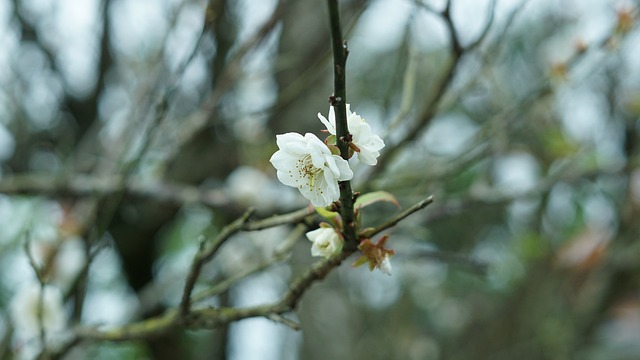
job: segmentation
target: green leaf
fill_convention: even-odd
[[[365,207],[378,202],[388,202],[393,204],[400,208],[400,205],[396,199],[393,195],[385,191],[377,191],[361,195],[357,198],[354,205],[356,209],[364,208]]]
[[[324,207],[316,207],[315,210],[318,214],[329,221],[333,223],[335,218],[339,217],[339,213],[331,211]]]
[[[352,267],[358,267],[365,264],[369,262],[369,259],[365,256],[363,255],[356,259],[352,265]]]
[[[327,146],[333,155],[340,155],[340,150],[337,146],[332,144],[328,144]]]

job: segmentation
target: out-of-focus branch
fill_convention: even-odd
[[[272,105],[254,112],[250,112],[251,115],[270,114],[276,113],[295,102],[308,92],[304,91],[326,75],[323,70],[331,56],[331,52],[320,38],[308,39],[317,42],[317,45],[312,46],[300,63],[305,64],[304,68],[299,71],[293,79],[281,84],[282,88],[279,88],[277,101]],[[349,12],[351,15],[348,23],[344,28],[347,39],[355,28],[361,16],[365,11],[368,5],[367,0],[360,0],[343,4],[343,13]]]
[[[485,122],[473,138],[469,140],[468,150],[456,157],[448,159],[440,167],[436,164],[430,164],[430,170],[427,176],[422,172],[413,176],[404,176],[401,182],[414,185],[418,182],[424,183],[445,178],[450,175],[461,171],[466,167],[476,162],[487,153],[488,139],[496,138],[496,133],[516,128],[523,125],[522,119],[526,119],[521,114],[526,113],[542,99],[553,94],[557,83],[546,77],[530,87],[532,88],[514,104],[497,113],[490,121]],[[605,49],[615,35],[614,31],[610,35],[593,44],[577,46],[573,54],[563,63],[558,66],[566,75],[581,61],[586,57],[590,50]],[[523,0],[519,6],[508,16],[507,23],[487,53],[482,55],[487,59],[493,59],[492,55],[498,50],[504,35],[509,27],[520,12],[527,0]],[[448,103],[456,103],[464,92],[464,89],[457,92],[454,96],[447,100]],[[483,67],[487,67],[492,63],[486,62]],[[367,184],[367,186],[375,185],[376,181]],[[436,212],[440,212],[439,208]]]
[[[97,340],[120,341],[146,339],[158,336],[177,328],[208,329],[220,326],[236,321],[252,317],[265,317],[270,318],[276,315],[281,315],[294,310],[302,296],[314,282],[323,279],[328,273],[339,265],[355,251],[346,249],[342,253],[332,258],[319,261],[293,282],[279,302],[246,308],[205,308],[191,309],[187,315],[182,316],[179,309],[170,309],[160,316],[123,326],[104,330],[96,328],[76,328],[75,337],[72,341],[87,340]]]
[[[254,213],[254,209],[249,209],[244,215],[222,229],[222,230],[209,245],[205,239],[201,242],[199,250],[194,257],[190,270],[187,276],[180,306],[180,312],[183,317],[189,313],[191,305],[191,294],[200,274],[202,268],[216,253],[226,240],[236,233],[241,230],[244,225],[248,222],[250,216]]]
[[[265,261],[253,267],[244,270],[216,284],[212,287],[202,291],[191,298],[194,303],[220,294],[233,286],[246,277],[264,270],[277,262],[284,260],[289,254],[292,248],[297,241],[303,234],[306,228],[306,225],[299,224],[291,233],[283,243],[274,253],[271,259]]]
[[[488,12],[488,16],[487,21],[483,29],[478,37],[472,42],[465,47],[469,50],[471,50],[477,47],[481,44],[488,34],[493,24],[495,16],[495,8],[497,0],[492,0],[489,6]]]
[[[235,205],[234,201],[227,196],[223,189],[201,189],[197,187],[180,184],[154,183],[149,183],[133,181],[123,184],[120,177],[96,177],[77,174],[70,178],[53,178],[47,175],[27,174],[7,177],[0,180],[0,193],[12,195],[28,195],[78,198],[96,196],[106,197],[123,192],[128,196],[150,199],[179,205],[198,204],[213,208],[229,207]],[[249,222],[243,225],[242,231],[256,231],[282,225],[299,223],[309,216],[315,216],[315,210],[309,206],[289,213],[271,216],[263,219]]]
[[[111,19],[109,9],[111,4],[111,0],[103,0],[100,5],[101,11],[102,22],[100,31],[98,60],[96,85],[89,96],[83,99],[77,99],[70,97],[65,101],[69,109],[78,123],[79,129],[78,139],[87,135],[93,136],[96,134],[89,134],[92,126],[97,123],[99,100],[100,96],[104,90],[107,74],[113,63],[113,58],[110,49],[111,34],[110,31]]]
[[[310,207],[306,207],[299,210],[294,211],[290,213],[279,215],[275,215],[261,220],[253,221],[246,223],[241,230],[246,231],[257,231],[269,228],[287,224],[296,224],[302,222],[306,218],[310,216],[315,216],[316,214],[314,209]]]
[[[171,158],[180,152],[180,151],[192,138],[196,134],[203,128],[212,122],[212,117],[223,96],[235,83],[242,71],[242,59],[253,49],[259,46],[274,30],[278,24],[287,0],[280,0],[272,14],[259,28],[254,35],[250,37],[243,43],[234,49],[231,49],[229,57],[221,73],[216,81],[216,85],[209,96],[202,102],[202,106],[185,120],[180,134],[177,135],[176,143],[171,144],[168,157]]]
[[[438,205],[433,207],[428,215],[423,219],[423,223],[428,224],[450,216],[462,213],[480,205],[493,205],[509,203],[517,200],[534,198],[544,194],[551,190],[552,187],[559,182],[573,183],[587,179],[592,179],[602,175],[611,174],[616,174],[602,169],[592,169],[578,170],[571,167],[571,163],[568,162],[565,169],[561,169],[555,174],[547,177],[531,188],[526,190],[515,192],[510,192],[500,189],[488,189],[481,191],[477,191],[458,197],[454,197],[440,201]]]
[[[286,313],[295,309],[302,296],[310,287],[315,282],[324,278],[332,270],[337,267],[355,251],[353,250],[345,249],[342,253],[329,259],[318,261],[295,281],[291,285],[280,301],[270,304],[241,309],[202,309],[194,310],[190,315],[187,321],[187,327],[204,328],[213,328],[231,322],[251,317],[268,317],[274,314],[280,315]]]
[[[475,49],[484,39],[489,31],[493,22],[495,6],[495,0],[491,2],[489,9],[489,16],[486,24],[478,38],[466,47],[461,44],[457,30],[451,16],[451,0],[448,0],[443,12],[437,12],[431,7],[426,5],[421,1],[417,1],[416,4],[431,12],[436,12],[444,21],[449,33],[451,58],[447,67],[441,79],[436,86],[430,99],[426,101],[414,124],[412,124],[401,139],[395,143],[388,146],[378,159],[378,165],[372,169],[370,176],[373,177],[384,172],[385,168],[400,151],[404,147],[415,140],[428,126],[437,113],[441,102],[449,87],[454,77],[461,60],[464,54]]]
[[[338,255],[326,260],[322,260],[316,263],[305,273],[295,281],[290,287],[288,291],[276,307],[281,308],[285,311],[293,310],[306,290],[316,281],[323,279],[330,271],[338,266],[356,250],[345,249]]]
[[[416,48],[409,46],[407,63],[403,78],[402,92],[400,105],[397,113],[387,128],[386,133],[387,135],[391,132],[406,118],[413,106],[415,95],[415,90],[417,79],[418,60],[419,58],[418,53]]]
[[[123,192],[129,196],[152,199],[180,205],[184,205],[192,203],[198,203],[215,208],[231,205],[233,201],[226,196],[224,191],[216,189],[208,190],[203,190],[193,186],[162,183],[145,183],[132,180],[123,183],[121,176],[100,177],[75,174],[71,177],[62,177],[56,178],[49,175],[31,174],[26,174],[7,177],[0,179],[0,193],[62,197],[88,197],[95,196],[108,197]]]
[[[63,108],[66,108],[71,114],[79,127],[74,141],[80,139],[89,129],[94,124],[98,114],[98,102],[99,96],[103,89],[108,69],[112,66],[113,59],[109,50],[110,35],[109,30],[110,19],[108,10],[112,0],[102,0],[100,5],[102,20],[100,35],[98,40],[99,48],[96,84],[91,93],[82,98],[78,98],[66,91],[61,102]],[[23,15],[23,6],[21,1],[13,0],[13,18],[16,19],[21,31],[20,35],[24,41],[32,41],[42,52],[46,58],[52,70],[62,77],[63,73],[61,69],[57,56],[57,50],[46,43],[38,31],[38,27]]]

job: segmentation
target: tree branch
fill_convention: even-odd
[[[210,329],[236,321],[253,317],[262,317],[273,318],[273,315],[281,315],[295,309],[302,296],[314,282],[322,279],[332,270],[338,266],[356,250],[345,249],[342,253],[332,258],[318,261],[292,284],[281,300],[275,303],[246,308],[206,308],[192,309],[186,314],[181,313],[182,306],[178,309],[170,309],[160,316],[119,327],[103,330],[95,328],[76,328],[75,333],[75,338],[70,341],[79,341],[77,339],[119,341],[146,339],[159,336],[173,329],[184,327],[194,329]]]
[[[134,180],[124,182],[121,176],[92,176],[77,174],[56,177],[49,174],[21,174],[7,177],[0,179],[0,193],[7,194],[16,194],[61,197],[88,197],[95,196],[106,197],[118,194],[122,192],[129,196],[152,199],[180,205],[184,205],[192,203],[199,203],[209,207],[216,208],[232,205],[232,200],[228,198],[222,190],[215,189],[211,190],[203,190],[193,186],[158,182],[154,183],[139,182]]]
[[[433,196],[430,196],[425,199],[415,204],[392,218],[388,220],[384,223],[376,227],[364,230],[360,234],[360,238],[370,238],[383,231],[396,225],[401,221],[412,214],[424,208],[433,202]]]
[[[337,0],[327,0],[328,4],[333,55],[334,81],[334,94],[330,98],[330,102],[334,109],[336,117],[336,141],[341,155],[343,159],[348,160],[349,156],[349,144],[351,140],[347,122],[346,103],[346,62],[348,54],[348,49],[345,41],[343,41],[340,17],[339,5]],[[340,191],[340,214],[344,222],[343,234],[345,238],[345,247],[354,249],[358,246],[355,230],[355,224],[353,200],[353,194],[350,181],[343,181],[339,183]]]
[[[201,242],[200,248],[194,257],[189,273],[187,276],[180,306],[180,313],[183,317],[189,313],[191,305],[191,294],[199,276],[202,268],[215,254],[224,243],[228,239],[237,232],[241,230],[244,225],[248,222],[250,216],[254,213],[254,209],[249,209],[240,218],[223,228],[214,241],[207,247],[206,239]]]
[[[378,166],[374,167],[370,174],[372,178],[382,173],[391,162],[405,146],[417,139],[428,126],[437,113],[443,98],[453,80],[463,55],[477,47],[486,36],[493,22],[495,5],[495,1],[490,2],[489,17],[486,24],[478,38],[472,43],[466,47],[461,44],[457,30],[451,16],[451,0],[446,3],[445,9],[441,12],[437,12],[430,6],[421,1],[416,1],[417,5],[430,12],[434,12],[439,15],[444,21],[449,33],[451,58],[444,74],[434,90],[433,95],[425,104],[414,123],[400,140],[395,143],[388,146],[379,158]]]

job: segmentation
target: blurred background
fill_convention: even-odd
[[[637,1],[609,0],[451,0],[341,0],[342,21],[350,52],[347,67],[347,101],[387,143],[377,167],[355,165],[354,191],[388,190],[406,208],[432,194],[436,202],[389,230],[393,275],[351,267],[352,257],[307,292],[291,318],[300,323],[301,332],[267,319],[248,319],[212,330],[174,332],[148,340],[118,342],[82,341],[62,353],[68,359],[640,359],[640,37]],[[179,304],[186,275],[202,234],[214,234],[253,205],[259,218],[307,207],[302,195],[278,182],[269,159],[276,149],[275,134],[293,132],[321,134],[317,112],[327,115],[333,80],[326,2],[279,0],[9,0],[0,2],[0,353],[4,359],[37,357],[29,339],[20,336],[10,305],[22,286],[38,281],[30,259],[38,265],[41,277],[64,293],[66,324],[117,326],[156,315]],[[312,264],[309,241],[287,225],[233,236],[204,270],[196,290],[203,290],[244,273],[202,304],[242,307],[279,300],[289,283]],[[399,212],[394,205],[381,203],[363,210],[364,225],[375,225]],[[306,224],[312,230],[319,219],[308,218]]]

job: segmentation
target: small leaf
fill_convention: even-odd
[[[400,209],[400,205],[393,195],[385,191],[377,191],[361,195],[357,198],[354,205],[356,209],[364,208],[365,207],[378,202],[389,202],[395,205]]]
[[[329,135],[325,140],[325,144],[330,145],[336,145],[336,136],[334,135]]]
[[[340,150],[337,146],[332,144],[328,144],[327,146],[333,155],[340,155]]]
[[[336,218],[339,217],[339,213],[328,210],[326,207],[316,207],[315,209],[318,214],[329,221],[333,223]]]
[[[352,265],[352,267],[358,267],[365,264],[369,262],[369,260],[365,255],[361,256],[357,259],[355,261]]]

